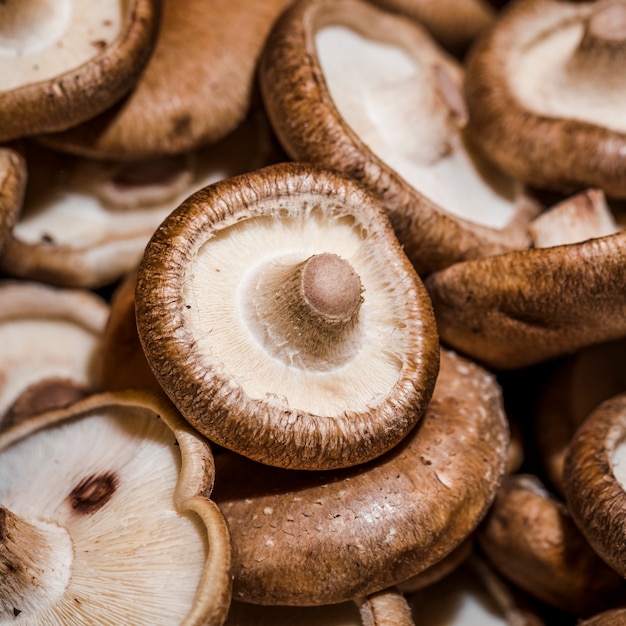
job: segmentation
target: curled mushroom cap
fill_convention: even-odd
[[[398,443],[419,420],[430,398],[438,370],[439,344],[430,302],[422,284],[400,246],[378,201],[348,177],[303,164],[284,163],[221,181],[194,194],[165,220],[148,244],[137,276],[136,311],[139,336],[149,363],[160,384],[189,422],[218,444],[261,462],[296,469],[327,469],[350,466],[374,458]]]
[[[0,150],[0,251],[9,237],[21,211],[26,182],[26,167],[25,162],[19,151],[4,145]]]
[[[109,307],[103,299],[88,291],[59,289],[36,283],[9,281],[0,281],[0,288],[0,419],[0,429],[29,416],[54,408],[65,406],[76,400],[97,390],[100,373],[100,355],[103,330],[109,314]]]
[[[160,2],[153,0],[118,0],[106,3],[86,4],[64,0],[24,0],[20,2],[3,3],[0,9],[0,120],[0,142],[28,135],[65,129],[99,114],[121,98],[135,83],[149,58],[156,38],[161,16]]]
[[[626,336],[626,300],[623,286],[626,280],[626,231],[568,245],[512,252],[492,257],[462,262],[430,275],[425,282],[432,299],[442,341],[494,368],[512,369],[531,365],[573,352],[583,347]]]
[[[441,355],[441,368],[433,397],[421,422],[402,442],[386,454],[366,464],[333,472],[299,472],[261,465],[226,451],[216,457],[216,485],[214,496],[229,523],[233,544],[233,598],[260,604],[326,604],[361,597],[404,581],[434,565],[465,541],[487,512],[505,467],[508,433],[499,386],[491,374],[466,359],[445,351]]]
[[[578,429],[569,447],[564,466],[563,487],[569,509],[578,526],[596,552],[616,571],[622,576],[626,576],[626,479],[623,472],[626,463],[624,459],[626,435],[626,394],[622,393],[600,404]]]
[[[462,131],[467,116],[461,90],[462,67],[436,43],[422,26],[406,17],[383,10],[360,0],[303,0],[292,5],[281,16],[268,39],[260,65],[260,84],[269,118],[286,152],[295,160],[308,161],[343,172],[365,184],[381,199],[407,255],[421,275],[457,261],[528,246],[529,238],[524,226],[539,209],[518,184],[485,162]]]
[[[624,594],[623,579],[607,565],[594,551],[580,532],[563,504],[550,495],[536,476],[524,474],[504,477],[488,514],[477,533],[478,541],[482,549],[500,573],[536,598],[563,611],[580,616],[588,616],[615,605]]]
[[[162,26],[151,58],[135,89],[119,104],[96,118],[62,133],[40,137],[49,145],[83,156],[120,160],[142,160],[186,152],[221,139],[233,130],[244,118],[251,105],[256,65],[267,34],[277,16],[291,0],[261,0],[251,3],[246,0],[215,0],[209,3],[202,0],[163,0]]]
[[[626,162],[626,128],[621,105],[626,95],[624,69],[626,65],[626,4],[621,0],[602,0],[598,2],[566,2],[558,0],[524,0],[511,4],[479,39],[468,58],[465,85],[470,131],[489,157],[509,174],[534,186],[568,192],[589,186],[597,187],[616,197],[626,197],[626,182],[623,173]]]
[[[230,545],[227,526],[217,506],[209,499],[214,473],[213,458],[208,443],[189,428],[165,398],[136,393],[96,394],[61,411],[51,412],[24,422],[0,435],[0,620],[16,624],[94,623],[216,625],[224,623],[230,599]]]

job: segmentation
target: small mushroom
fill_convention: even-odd
[[[623,577],[626,577],[626,480],[624,472],[626,465],[624,459],[626,435],[626,393],[621,393],[601,403],[580,426],[570,444],[564,463],[563,488],[571,515],[580,529],[591,545],[604,561]]]
[[[18,2],[4,2],[0,4],[0,141],[4,142],[24,136],[65,129],[95,116],[114,104],[133,87],[149,59],[156,39],[161,16],[160,3],[153,0],[133,0],[88,4],[62,0],[22,0]]]
[[[602,0],[595,2],[566,2],[559,0],[523,0],[510,4],[478,39],[467,60],[465,91],[469,113],[469,131],[491,160],[510,175],[533,186],[569,193],[588,187],[598,187],[611,196],[626,197],[626,180],[622,174],[626,165],[626,127],[621,104],[626,96],[624,69],[626,65],[626,3],[621,0]]]
[[[26,166],[23,157],[20,152],[9,146],[1,146],[0,151],[0,251],[2,250],[14,227],[22,208],[22,203],[26,185]]]
[[[464,133],[466,111],[461,89],[462,67],[438,45],[423,27],[410,19],[359,0],[301,0],[282,13],[268,39],[259,68],[261,90],[270,121],[285,151],[295,160],[312,162],[344,173],[360,181],[377,195],[387,210],[397,235],[420,276],[460,260],[526,247],[531,243],[525,226],[539,212],[539,204],[530,198],[519,183],[507,177],[484,160]]]
[[[136,317],[141,344],[156,378],[184,416],[212,441],[261,462],[296,469],[329,469],[362,463],[385,452],[405,437],[422,415],[430,399],[438,369],[439,345],[430,302],[421,282],[401,248],[378,201],[348,177],[306,164],[283,163],[218,182],[196,193],[166,218],[147,246],[139,271],[136,292]]]
[[[224,623],[230,600],[230,545],[227,526],[217,506],[209,499],[213,478],[213,458],[208,443],[191,430],[163,397],[134,393],[94,395],[67,408],[24,421],[0,436],[0,622],[15,624],[153,624],[218,625]]]
[[[552,497],[536,476],[525,474],[504,477],[488,514],[477,532],[478,543],[495,568],[506,578],[536,598],[567,613],[579,616],[587,616],[616,605],[624,596],[624,586],[622,578],[602,561],[580,532],[563,503]]]
[[[365,596],[400,583],[430,568],[466,541],[487,512],[505,467],[508,431],[499,387],[491,374],[471,362],[444,350],[435,391],[423,419],[402,442],[380,458],[355,467],[331,472],[300,472],[262,465],[227,451],[216,457],[216,487],[213,495],[229,524],[233,545],[233,598],[259,604],[309,605],[334,603]]]
[[[27,417],[48,410],[65,406],[80,398],[96,391],[100,374],[100,354],[103,330],[109,314],[109,307],[102,298],[88,291],[59,289],[36,283],[9,281],[0,281],[0,415],[0,430]]]
[[[188,152],[217,141],[229,134],[244,120],[251,106],[257,61],[267,34],[277,16],[291,0],[261,0],[251,3],[246,0],[218,0],[208,3],[203,0],[163,0],[163,14],[162,23],[153,53],[135,88],[120,104],[106,111],[98,117],[65,132],[43,136],[38,139],[57,149],[93,158],[120,160],[146,160]]]

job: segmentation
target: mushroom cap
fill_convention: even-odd
[[[9,146],[1,146],[0,151],[0,252],[4,246],[12,231],[22,209],[23,198],[26,186],[26,167],[24,159],[20,152]]]
[[[604,611],[586,620],[580,621],[578,622],[578,626],[621,626],[626,619],[626,609],[613,609],[611,610]]]
[[[137,325],[142,346],[156,378],[187,420],[213,441],[263,463],[297,469],[329,469],[371,460],[397,444],[419,420],[429,402],[438,369],[439,344],[430,302],[420,280],[402,250],[378,201],[351,179],[307,164],[283,163],[219,182],[191,196],[163,222],[149,243],[139,269],[136,293]],[[351,290],[359,309],[347,320],[327,319],[306,300],[312,291],[304,280],[301,292],[297,274],[315,257],[340,257],[339,267],[357,274],[363,290]],[[337,298],[344,294],[333,274],[329,284]]]
[[[119,0],[115,2],[72,6],[70,0],[25,0],[18,3],[4,4],[1,11],[0,49],[5,66],[1,66],[0,107],[2,118],[0,125],[0,142],[24,136],[66,129],[100,113],[118,101],[137,81],[152,52],[161,18],[160,2],[153,0]]]
[[[569,245],[512,252],[492,257],[462,262],[430,275],[425,282],[433,303],[442,342],[475,358],[493,368],[514,369],[532,365],[571,353],[583,347],[626,336],[626,300],[623,286],[626,280],[626,231]]]
[[[142,160],[186,152],[223,138],[242,122],[250,108],[257,62],[267,34],[277,16],[291,0],[261,0],[251,3],[246,0],[214,0],[210,3],[200,0],[163,0],[162,26],[152,55],[137,85],[125,100],[96,118],[62,133],[40,137],[42,141],[58,149],[89,157],[122,160]]]
[[[461,91],[462,67],[435,43],[423,27],[410,19],[358,0],[306,0],[292,4],[279,18],[267,41],[259,68],[261,90],[270,121],[285,151],[295,160],[312,162],[344,173],[360,181],[381,199],[404,249],[420,275],[462,260],[529,246],[525,225],[538,211],[537,204],[524,195],[519,184],[503,176],[481,157],[462,131],[466,113]]]
[[[615,197],[626,197],[626,180],[623,175],[626,156],[626,131],[621,104],[626,96],[624,74],[626,55],[624,21],[626,6],[619,0],[605,0],[598,2],[566,2],[558,0],[524,0],[512,3],[501,12],[498,19],[479,36],[468,57],[466,65],[465,92],[469,115],[468,130],[492,161],[510,175],[531,185],[569,193],[587,187],[598,187]]]
[[[52,151],[29,142],[25,150],[29,177],[23,209],[0,258],[0,269],[11,276],[41,281],[62,286],[95,288],[112,283],[137,267],[148,240],[165,217],[183,200],[194,191],[224,177],[237,174],[271,162],[275,157],[268,139],[269,128],[266,120],[260,114],[245,120],[235,131],[220,141],[190,153],[141,162],[125,163],[90,160]]]
[[[477,540],[483,551],[501,574],[534,597],[563,611],[580,616],[588,616],[617,604],[624,592],[623,579],[601,560],[580,532],[563,504],[550,495],[536,476],[525,474],[504,477],[488,514],[477,532]]]
[[[14,624],[90,623],[161,624],[183,623],[187,625],[221,624],[225,619],[230,599],[230,542],[224,518],[209,497],[214,477],[213,458],[208,444],[184,422],[164,396],[130,392],[90,396],[65,410],[49,412],[25,421],[0,435],[0,501],[5,509],[49,536],[45,546],[33,555],[35,565],[43,561],[47,550],[63,565],[53,570],[35,570],[33,583],[20,577],[19,567],[0,582],[0,612]]]
[[[624,477],[624,442],[626,438],[626,394],[622,393],[601,403],[580,426],[570,444],[564,465],[563,488],[571,515],[580,529],[591,545],[604,561],[623,577],[626,576],[626,483]]]
[[[467,360],[444,350],[441,355],[441,368],[433,397],[421,422],[403,442],[379,458],[357,467],[331,472],[299,472],[261,465],[226,451],[216,457],[216,487],[213,495],[230,526],[233,545],[234,598],[260,604],[327,604],[363,596],[406,580],[434,565],[467,539],[488,510],[505,467],[508,432],[499,386],[491,374]]]
[[[102,335],[109,313],[109,306],[101,297],[88,291],[59,289],[36,283],[5,280],[0,282],[0,403],[0,428],[4,429],[27,416],[63,406],[97,389],[100,366],[100,352]]]

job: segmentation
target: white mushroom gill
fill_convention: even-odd
[[[84,388],[92,388],[95,378],[94,366],[100,339],[99,335],[80,325],[69,320],[51,319],[12,319],[0,322],[0,401],[0,416],[4,415],[7,410],[26,388],[47,378],[67,379]]]
[[[318,56],[329,92],[341,116],[376,156],[393,169],[410,185],[451,214],[496,228],[504,228],[514,216],[516,188],[514,184],[481,160],[463,136],[458,118],[462,114],[454,107],[461,98],[451,98],[449,92],[455,79],[447,80],[447,70],[433,61],[435,45],[430,43],[431,51],[421,60],[419,50],[411,55],[408,50],[366,37],[345,26],[326,26],[318,31],[315,39]],[[438,72],[443,74],[445,85],[441,85]]]
[[[614,447],[610,452],[610,461],[614,477],[624,490],[626,493],[626,436],[621,436],[616,442]]]
[[[0,4],[0,91],[8,91],[32,83],[51,79],[55,76],[76,68],[97,56],[104,48],[119,36],[124,16],[126,2],[122,0],[95,3],[66,0],[6,0]]]
[[[364,411],[386,397],[397,380],[403,365],[403,352],[407,341],[405,313],[409,296],[396,285],[390,283],[388,269],[382,264],[368,238],[349,218],[330,218],[314,207],[304,211],[292,211],[288,217],[276,210],[277,218],[255,217],[223,229],[201,247],[185,279],[184,296],[187,307],[185,311],[200,351],[213,367],[223,367],[225,374],[234,377],[249,397],[282,406],[296,407],[314,414],[341,415],[345,410]],[[300,347],[293,346],[293,359],[289,355],[289,347],[282,348],[280,355],[268,350],[253,311],[249,308],[250,292],[256,288],[255,280],[267,265],[276,262],[288,265],[304,261],[315,254],[332,253],[347,261],[359,277],[362,287],[363,301],[358,311],[359,348],[337,364],[320,365],[303,369],[297,353]]]
[[[86,624],[168,625],[181,623],[192,605],[207,559],[206,530],[197,518],[177,514],[174,503],[174,493],[181,466],[180,453],[172,432],[152,411],[125,408],[95,411],[81,418],[41,430],[13,444],[0,453],[0,503],[22,519],[54,524],[69,531],[75,556],[63,597],[48,605],[42,605],[36,614],[16,606],[7,623],[54,626]]]
[[[535,16],[536,24],[529,20],[519,44],[523,52],[511,56],[508,71],[514,93],[530,111],[556,118],[574,119],[626,133],[626,111],[623,106],[626,96],[626,26],[622,30],[621,46],[603,46],[601,29],[605,29],[607,38],[612,37],[611,23],[606,25],[603,19],[597,19],[591,46],[585,33],[592,19],[591,3],[582,4],[554,3],[558,10],[542,11]],[[626,2],[597,2],[599,17],[607,10],[621,14],[622,21],[626,24]]]

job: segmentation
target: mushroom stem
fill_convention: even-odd
[[[0,507],[0,623],[22,614],[30,615],[46,606],[53,604],[62,594],[69,580],[73,550],[71,541],[67,532],[54,524],[30,523],[22,519],[4,507]]]
[[[605,86],[607,80],[622,85],[626,57],[626,3],[621,0],[602,0],[594,4],[591,14],[586,22],[583,36],[574,54],[568,64],[568,72],[572,78],[581,79],[588,81],[601,81]]]
[[[363,626],[383,626],[387,625],[402,626],[414,626],[415,623],[412,616],[411,610],[405,596],[396,589],[390,588],[370,595],[365,598],[355,601],[359,609]]]
[[[251,302],[255,326],[260,329],[263,342],[274,355],[293,365],[305,368],[322,370],[342,364],[355,351],[357,339],[354,332],[362,299],[362,285],[359,277],[348,262],[335,254],[321,253],[310,257],[304,261],[294,265],[274,264],[265,268],[257,283]]]

